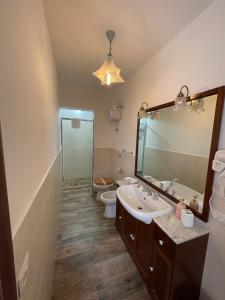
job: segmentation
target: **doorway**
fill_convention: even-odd
[[[11,230],[8,201],[6,179],[4,161],[3,152],[3,148],[1,134],[1,126],[0,128],[0,300],[6,300],[8,299],[13,300],[17,300],[17,293],[15,271],[14,263],[13,248]]]
[[[93,132],[94,134],[94,113],[90,111],[74,110],[68,110],[70,111],[64,109],[61,113],[61,122],[62,144],[62,172],[63,182],[64,186],[72,186],[87,185],[88,189],[92,194],[93,178],[93,154],[94,146],[93,148],[94,137]]]

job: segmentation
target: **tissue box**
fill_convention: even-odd
[[[181,212],[181,221],[184,227],[191,227],[193,226],[194,216],[192,212],[190,211],[192,210],[186,209],[182,209]]]

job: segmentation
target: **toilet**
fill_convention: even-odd
[[[105,208],[104,215],[106,218],[115,218],[116,214],[116,191],[106,191],[108,192],[104,192],[101,196],[101,201],[105,204]]]
[[[101,177],[96,179],[95,179],[93,183],[93,187],[97,194],[96,200],[101,201],[101,194],[107,191],[114,186],[114,182],[112,178],[106,177]]]

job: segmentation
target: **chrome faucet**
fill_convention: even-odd
[[[178,181],[178,179],[176,178],[171,181],[170,182],[168,186],[165,190],[167,193],[168,191],[168,193],[173,195],[175,192],[174,187],[174,183]]]
[[[152,193],[151,189],[144,185],[140,183],[136,186],[139,188],[142,187],[142,190],[145,194],[146,192],[149,197],[150,195],[151,197]]]
[[[146,191],[149,197],[150,196],[153,194],[150,188],[146,188]]]
[[[142,185],[143,184],[139,181],[137,185],[137,188],[140,188]]]
[[[156,192],[154,193],[153,194],[153,200],[158,200],[158,193]]]

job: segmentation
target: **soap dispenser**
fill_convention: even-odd
[[[191,200],[189,205],[190,207],[191,208],[196,211],[199,211],[199,203],[197,199],[198,197],[199,196],[195,195],[192,200]]]
[[[179,202],[176,206],[176,217],[180,219],[181,219],[181,210],[186,208],[186,206],[184,202],[184,200],[182,197],[179,201]]]

